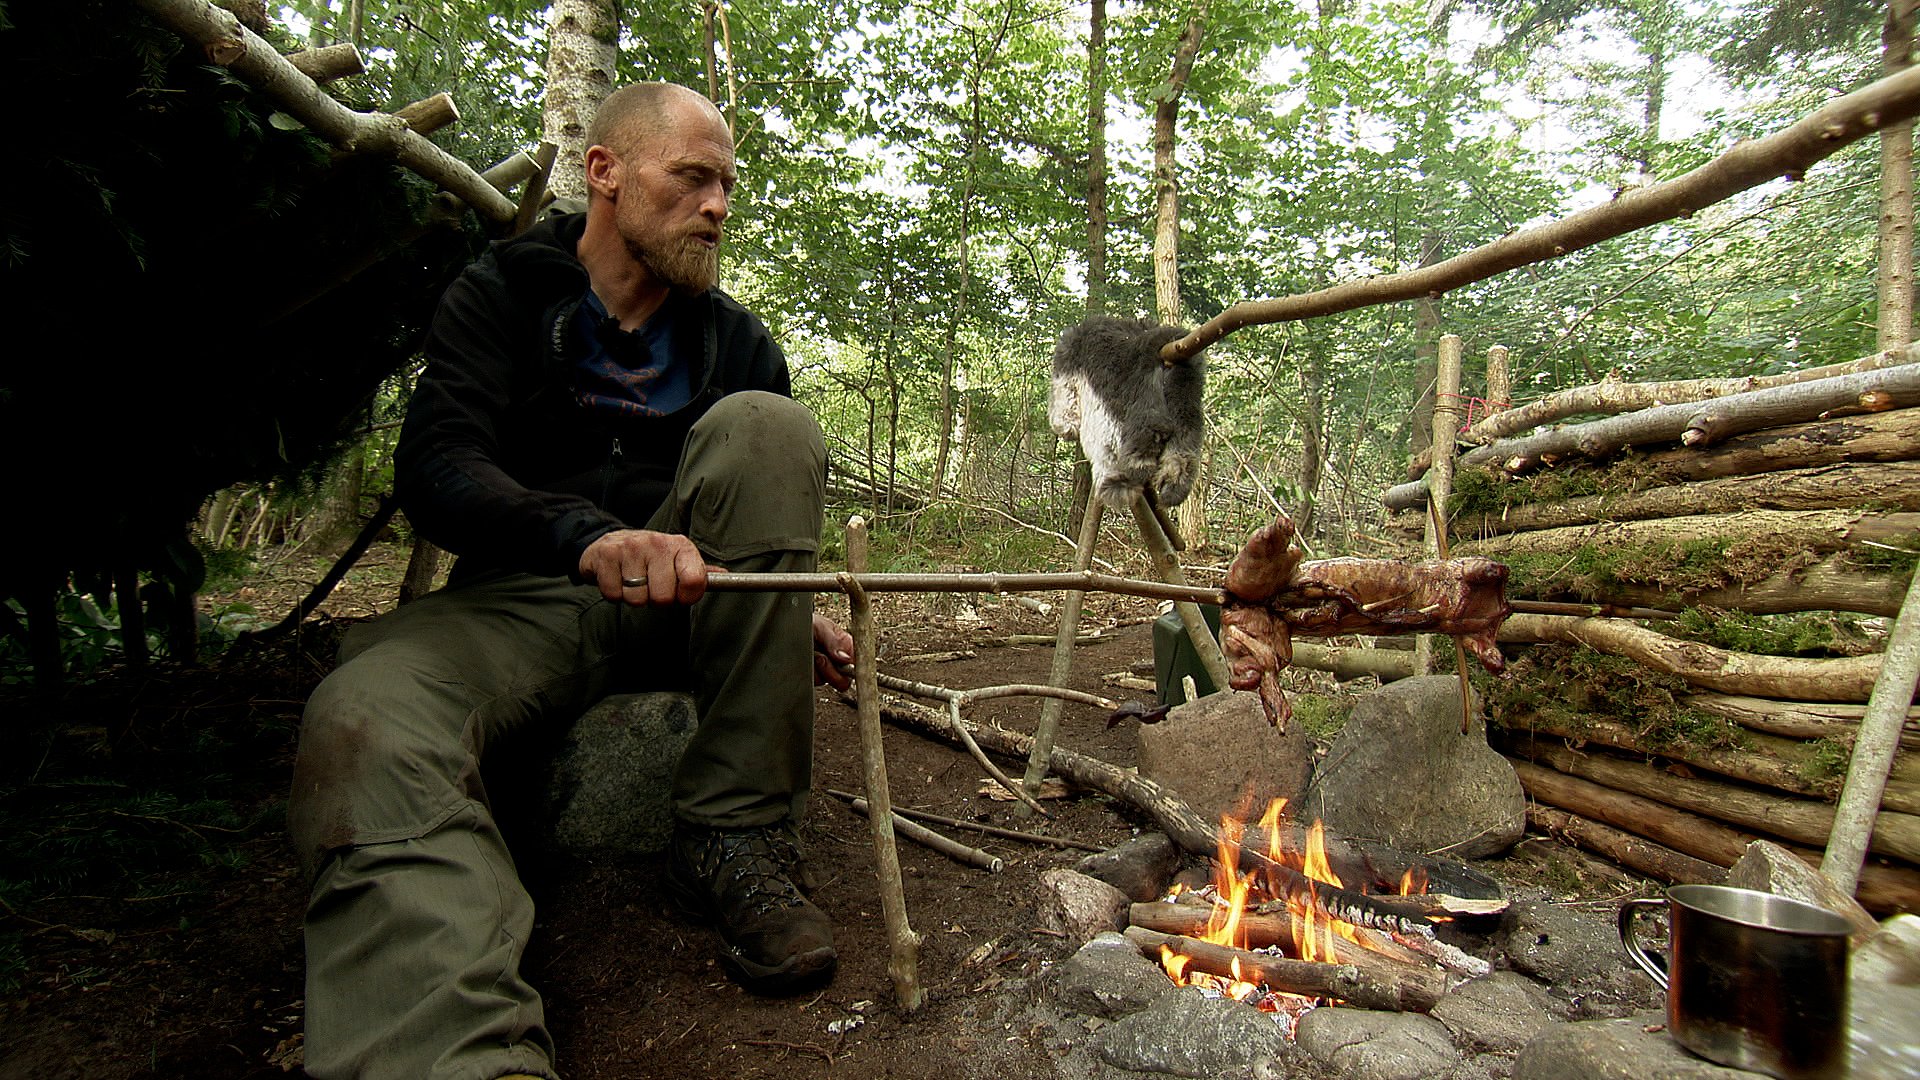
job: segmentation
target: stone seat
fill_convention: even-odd
[[[675,769],[694,732],[697,718],[693,697],[678,691],[610,695],[589,709],[558,744],[545,771],[544,791],[548,834],[555,849],[572,854],[614,851],[632,854],[653,854],[664,851],[672,835],[671,785]]]

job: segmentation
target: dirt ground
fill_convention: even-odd
[[[0,771],[0,825],[13,833],[10,859],[75,859],[143,828],[105,870],[78,861],[70,885],[48,885],[27,866],[0,867],[0,881],[39,881],[0,895],[0,1076],[25,1078],[270,1077],[298,1071],[302,1017],[301,882],[280,823],[301,700],[325,671],[340,627],[388,605],[402,552],[376,549],[304,635],[199,669],[112,674],[51,699],[11,691],[0,701],[16,748]],[[678,917],[661,889],[660,857],[561,858],[539,850],[517,852],[541,915],[528,960],[569,1078],[898,1078],[1051,1077],[1075,1074],[1062,1062],[1081,1030],[1033,1008],[1036,975],[1071,949],[1035,926],[1035,880],[1044,869],[1071,866],[1085,852],[982,837],[972,841],[1005,859],[1004,873],[988,874],[903,842],[900,849],[928,1004],[911,1018],[895,1010],[867,825],[826,790],[859,791],[861,755],[853,707],[825,688],[817,692],[816,792],[803,833],[820,886],[815,898],[835,922],[841,967],[826,989],[791,999],[757,999],[730,983],[715,963],[713,931]],[[1014,634],[1051,634],[1054,618],[1006,599],[936,600],[880,596],[883,672],[952,688],[1046,681],[1051,645],[993,643]],[[983,773],[965,753],[889,727],[884,738],[895,804],[1104,846],[1123,841],[1144,821],[1103,796],[1075,792],[1052,802],[1052,821],[1036,822],[981,794]],[[1077,649],[1071,686],[1122,698],[1151,696],[1102,682],[1151,659],[1151,604],[1127,598],[1092,596],[1083,629],[1105,628],[1103,640]],[[1108,729],[1092,708],[1066,708],[1061,744],[1124,766],[1135,756],[1132,726]],[[242,598],[277,617],[312,578],[310,568],[280,567],[211,604]],[[1031,731],[1039,701],[1008,698],[977,704],[969,718]],[[1604,892],[1613,884],[1556,855],[1533,863]],[[161,802],[89,802],[90,792],[175,791]],[[184,786],[226,808],[222,818],[177,792]],[[924,656],[956,649],[973,655],[948,661]]]

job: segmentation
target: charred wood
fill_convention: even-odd
[[[1135,927],[1128,928],[1124,935],[1148,958],[1160,960],[1163,949],[1187,959],[1192,970],[1261,985],[1272,991],[1340,1000],[1360,1008],[1388,1011],[1429,1011],[1435,1002],[1426,999],[1432,973],[1422,972],[1401,977],[1401,972],[1361,967],[1345,963],[1335,964],[1287,959]]]

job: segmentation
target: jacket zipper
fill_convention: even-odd
[[[623,450],[619,437],[615,436],[611,440],[610,452],[605,469],[603,481],[603,491],[600,504],[603,509],[609,504],[612,484],[616,467],[623,456]]]

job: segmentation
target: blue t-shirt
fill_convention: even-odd
[[[680,309],[672,297],[638,329],[624,332],[590,288],[576,314],[575,330],[583,346],[574,377],[575,396],[589,412],[626,417],[667,415],[686,405],[691,397],[688,366],[673,359],[671,345]]]

